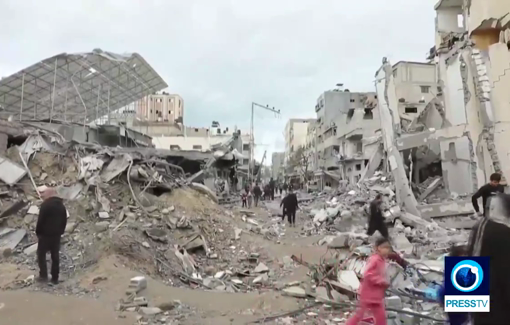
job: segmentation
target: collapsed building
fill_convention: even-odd
[[[510,3],[494,1],[459,1],[439,1],[436,6],[436,43],[429,58],[434,61],[437,74],[437,89],[430,89],[435,95],[410,123],[406,122],[398,108],[400,100],[396,93],[394,69],[386,59],[376,74],[376,86],[379,102],[386,157],[389,169],[393,174],[396,182],[398,199],[409,212],[427,218],[472,213],[471,200],[462,199],[471,194],[488,181],[490,174],[497,172],[508,178],[509,173],[508,148],[504,140],[507,132],[509,95],[507,90],[510,82],[510,77],[507,73],[510,63],[509,43],[510,39],[509,19]],[[442,184],[444,189],[439,200],[427,200],[427,196]]]

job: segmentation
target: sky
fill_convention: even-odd
[[[209,126],[213,120],[219,121],[222,127],[236,127],[249,132],[252,101],[282,111],[279,117],[260,109],[255,112],[255,133],[256,153],[259,160],[266,149],[270,158],[272,152],[284,150],[283,128],[289,118],[315,118],[314,106],[321,92],[335,88],[336,83],[342,83],[352,91],[374,91],[374,75],[385,56],[393,63],[401,60],[423,61],[434,42],[434,0],[185,0],[0,0],[0,76],[7,76],[39,61],[59,53],[89,52],[96,48],[117,53],[137,52],[144,57],[169,85],[167,91],[180,94],[184,98],[185,124],[192,126]]]

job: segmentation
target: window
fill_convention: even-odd
[[[365,160],[364,161],[364,166],[367,166],[369,162],[369,160],[367,159]]]
[[[350,101],[352,103],[356,102],[355,101],[355,99],[351,98]]]
[[[373,119],[373,114],[372,109],[366,109],[364,110],[365,112],[363,118],[364,119],[368,120],[369,119]]]
[[[349,109],[347,116],[347,123],[349,123],[353,116],[355,111],[355,109]]]
[[[459,28],[464,28],[464,16],[462,14],[458,14],[457,17],[457,24]]]
[[[250,149],[250,144],[243,144],[243,151],[249,151]]]
[[[249,159],[243,159],[242,163],[243,161],[243,165],[248,165],[249,163]]]
[[[396,69],[394,70],[393,71],[393,77],[396,78],[397,78],[398,72],[398,70]]]
[[[180,146],[178,145],[170,145],[170,150],[180,150]]]
[[[355,167],[357,171],[360,171],[361,169],[361,164],[356,164],[356,165]]]
[[[197,132],[199,131],[198,128],[195,128],[194,131]]]
[[[180,109],[181,105],[181,101],[179,98],[178,102],[178,106]]]
[[[362,142],[357,142],[356,145],[356,152],[363,152],[363,146]]]
[[[418,111],[417,107],[405,107],[405,113],[417,113]]]
[[[430,86],[420,86],[421,90],[421,93],[429,93],[430,91]]]
[[[200,145],[193,145],[193,150],[201,150],[202,148],[202,146]]]
[[[219,128],[217,128],[217,134],[221,134],[221,129]]]

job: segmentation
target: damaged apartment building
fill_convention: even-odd
[[[441,0],[436,5],[436,22],[435,45],[430,51],[429,60],[434,62],[428,73],[417,79],[415,71],[402,70],[398,65],[392,66],[383,58],[383,64],[376,74],[376,86],[379,102],[385,150],[388,166],[395,178],[397,196],[408,212],[427,218],[468,213],[472,211],[471,201],[468,197],[489,180],[490,173],[498,172],[508,179],[510,168],[508,152],[509,148],[505,141],[508,137],[510,116],[510,51],[510,2],[493,0]],[[420,103],[423,108],[418,107],[410,121],[406,107],[408,99],[401,93],[402,83],[415,85],[417,94],[418,87],[429,91]],[[429,195],[439,187],[434,196]],[[402,80],[403,73],[408,79]]]
[[[377,97],[375,93],[350,92],[349,90],[335,89],[322,93],[317,101],[315,108],[317,119],[308,125],[307,148],[311,157],[311,168],[314,172],[314,182],[321,188],[328,186],[336,186],[342,179],[351,183],[357,183],[361,178],[364,170],[373,155],[380,150],[380,131],[379,113],[377,107]]]

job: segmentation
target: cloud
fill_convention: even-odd
[[[47,57],[63,52],[83,52],[98,48],[114,52],[138,52],[159,72],[169,85],[169,91],[181,94],[185,101],[185,124],[207,127],[214,119],[226,127],[235,125],[249,131],[251,101],[282,110],[281,118],[275,118],[272,113],[256,110],[255,131],[258,159],[266,149],[269,153],[284,148],[283,131],[286,121],[292,117],[314,117],[315,102],[320,93],[340,82],[352,91],[372,91],[374,74],[385,55],[393,62],[401,60],[422,60],[434,41],[434,16],[433,3],[428,0],[361,0],[357,1],[333,0],[235,0],[143,0],[100,0],[75,1],[59,0],[33,1],[0,0],[0,20],[3,26],[0,30],[0,75],[8,75]]]

